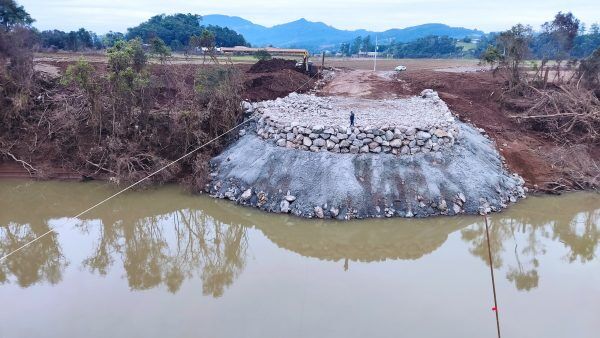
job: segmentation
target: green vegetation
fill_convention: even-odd
[[[464,39],[460,41],[458,41],[456,42],[456,46],[462,48],[463,51],[468,52],[472,51],[476,48],[476,44],[470,41],[472,40],[468,38],[469,42],[465,42]]]
[[[272,59],[272,55],[266,50],[262,50],[262,49],[254,53],[254,58],[258,59],[259,60],[264,61]]]
[[[560,62],[574,58],[584,58],[591,55],[598,48],[600,48],[600,26],[596,23],[591,25],[589,30],[571,13],[566,13],[558,12],[552,21],[547,22],[542,25],[540,33],[535,33],[530,26],[531,32],[528,42],[529,57],[542,60],[556,60]],[[473,51],[474,57],[481,58],[489,46],[501,47],[502,43],[502,33],[491,33],[482,37]]]
[[[30,15],[26,12],[23,6],[19,6],[14,0],[0,0],[0,26],[2,26],[4,31],[7,32],[18,26],[23,25],[29,25],[34,22]]]
[[[150,45],[154,55],[162,61],[167,54],[165,47],[172,51],[179,51],[190,52],[202,47],[213,49],[217,47],[229,47],[239,45],[249,45],[243,36],[228,28],[210,25],[206,26],[200,26],[201,16],[189,14],[164,15],[155,16],[143,23],[135,27],[129,28],[127,34],[112,31],[102,36],[96,34],[83,28],[76,31],[66,32],[58,30],[49,30],[35,33],[40,47],[46,49],[78,51],[97,49],[98,50],[112,47],[120,40],[129,40],[140,37],[142,43]],[[13,25],[13,19],[9,18],[1,23],[6,26]],[[202,38],[202,44],[193,37]],[[162,41],[163,46],[159,45],[158,41]]]
[[[129,28],[126,34],[127,40],[138,37],[148,44],[153,38],[157,37],[163,40],[172,50],[184,50],[189,44],[191,37],[196,36],[201,36],[206,32],[210,32],[214,37],[215,46],[231,47],[237,45],[248,45],[243,36],[228,28],[209,25],[205,27],[200,25],[201,16],[192,14],[180,14],[170,15],[158,15],[154,16],[147,21],[135,27]]]
[[[172,55],[171,53],[171,49],[165,44],[163,40],[157,37],[156,37],[152,39],[151,40],[151,54],[152,56],[157,58],[161,63],[163,63]]]
[[[403,43],[392,43],[388,48],[390,53],[397,58],[435,58],[458,57],[463,56],[462,48],[457,46],[456,40],[445,36],[428,36],[411,42]]]
[[[396,58],[444,58],[472,56],[472,51],[476,46],[468,38],[468,43],[464,39],[461,41],[445,36],[440,36],[432,35],[417,39],[413,41],[403,43],[395,42],[378,46],[378,51],[385,56],[392,56]],[[362,37],[359,36],[349,43],[342,43],[340,47],[340,51],[342,55],[349,56],[367,52],[375,52],[375,46],[370,36]]]
[[[45,48],[74,51],[79,51],[89,49],[100,49],[104,48],[104,41],[94,33],[86,30],[83,27],[76,31],[66,32],[58,30],[49,30],[38,33],[38,37],[41,47]],[[111,36],[106,40],[109,42],[115,37]]]

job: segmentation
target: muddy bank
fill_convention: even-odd
[[[98,179],[123,184],[137,180],[237,124],[242,120],[241,98],[256,100],[272,99],[286,95],[302,86],[307,90],[312,88],[310,77],[295,70],[295,63],[275,60],[262,62],[256,67],[249,65],[228,66],[189,64],[146,64],[137,76],[142,79],[145,87],[121,90],[111,82],[115,75],[107,63],[107,59],[82,64],[47,57],[42,63],[33,63],[29,71],[33,82],[28,86],[27,107],[11,106],[15,99],[3,91],[0,101],[7,102],[0,110],[0,178],[21,178],[79,180]],[[207,180],[206,162],[236,137],[234,132],[231,138],[220,139],[163,173],[148,180],[147,184],[160,184],[168,182],[181,182],[195,191],[201,190]],[[89,74],[92,82],[84,84],[67,79],[76,78],[72,74]]]
[[[375,217],[424,217],[436,215],[475,214],[500,210],[524,196],[523,181],[520,177],[509,174],[503,167],[502,160],[491,141],[470,126],[460,123],[461,136],[452,147],[441,153],[420,153],[405,158],[387,154],[339,154],[328,152],[310,152],[278,147],[268,143],[251,133],[247,134],[211,161],[211,182],[206,188],[213,196],[233,200],[240,204],[254,206],[266,211],[288,213],[303,217],[331,218],[344,219]]]

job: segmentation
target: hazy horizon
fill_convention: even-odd
[[[332,0],[326,3],[314,0],[308,0],[301,2],[286,0],[276,2],[261,0],[251,1],[231,0],[225,3],[218,1],[191,4],[183,0],[173,0],[168,3],[158,0],[130,0],[116,4],[112,1],[102,0],[18,0],[36,21],[33,26],[41,30],[54,29],[69,31],[82,27],[101,34],[111,31],[125,32],[128,27],[132,27],[158,14],[190,13],[202,15],[218,14],[241,17],[254,23],[269,27],[304,18],[310,21],[318,21],[339,29],[351,30],[360,29],[379,31],[395,28],[402,28],[429,23],[441,23],[449,25],[481,30],[485,32],[505,30],[517,23],[530,24],[537,30],[543,22],[551,20],[558,11],[571,12],[589,27],[592,23],[600,21],[600,7],[595,0],[581,0],[576,2],[555,0],[526,2],[511,0],[500,2],[478,2],[470,0],[402,0],[398,1],[382,0],[368,2],[352,0],[346,1]],[[514,8],[519,7],[518,15]]]

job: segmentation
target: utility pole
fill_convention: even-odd
[[[375,50],[374,59],[374,66],[373,70],[376,71],[377,59],[378,44],[377,39],[377,34],[376,36]]]

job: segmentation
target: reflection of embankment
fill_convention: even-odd
[[[461,220],[457,219],[450,222],[437,218],[426,222],[419,220],[402,222],[394,221],[373,221],[371,225],[355,223],[349,224],[342,224],[338,223],[326,224],[311,222],[294,226],[283,226],[279,224],[268,223],[256,225],[269,239],[280,247],[297,253],[304,256],[336,261],[343,259],[366,262],[376,261],[418,259],[436,250],[445,242],[449,234],[470,224],[469,220],[465,219]]]

